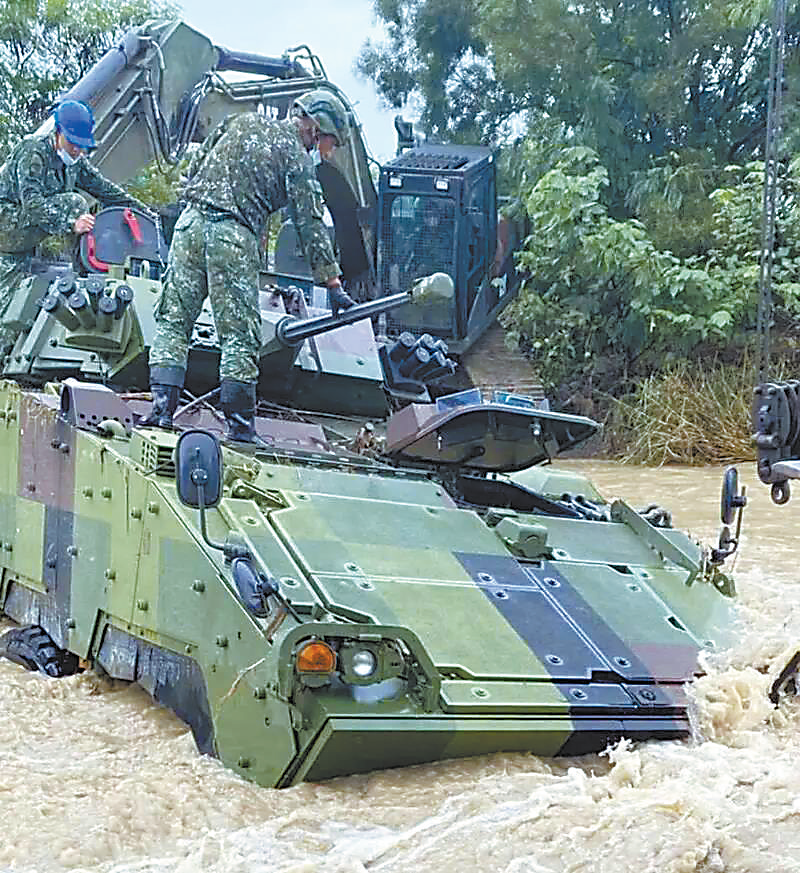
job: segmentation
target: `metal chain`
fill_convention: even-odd
[[[757,330],[760,340],[758,365],[760,383],[766,381],[770,360],[770,326],[773,312],[772,283],[777,205],[780,193],[779,180],[779,157],[778,152],[781,133],[782,97],[784,70],[784,55],[787,0],[775,0],[771,36],[770,69],[768,84],[768,104],[766,132],[764,170],[765,176],[762,209],[762,233],[759,284],[759,301],[757,323]]]

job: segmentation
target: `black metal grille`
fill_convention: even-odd
[[[455,202],[450,198],[400,194],[384,201],[383,224],[381,238],[381,282],[384,295],[408,290],[416,279],[439,272],[447,273],[456,281],[455,243],[456,217]],[[450,335],[454,326],[454,308],[452,300],[437,300],[427,304],[418,304],[402,307],[391,312],[387,318],[387,326],[391,334],[405,330],[431,330]]]
[[[389,168],[448,170],[453,170],[461,168],[469,162],[469,158],[464,155],[436,153],[421,153],[417,151],[407,151],[390,162]]]

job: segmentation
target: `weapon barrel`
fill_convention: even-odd
[[[68,331],[75,331],[81,327],[81,323],[73,312],[68,307],[65,300],[62,295],[55,291],[51,291],[46,296],[42,302],[41,307],[44,311],[51,315]]]
[[[305,319],[296,319],[288,316],[277,324],[276,337],[283,344],[290,347],[298,346],[306,339],[378,314],[389,311],[411,301],[412,297],[408,291],[356,305],[346,310],[341,310],[337,316],[329,315],[316,316]]]
[[[109,333],[112,329],[116,314],[117,306],[117,300],[107,295],[101,295],[97,301],[97,323],[99,328],[102,333]]]
[[[88,296],[84,289],[78,289],[70,295],[68,302],[70,308],[77,318],[81,326],[86,330],[93,330],[96,326],[96,319]]]
[[[115,290],[116,313],[114,317],[118,319],[122,318],[126,309],[130,304],[134,297],[134,293],[131,287],[125,284],[117,286]]]

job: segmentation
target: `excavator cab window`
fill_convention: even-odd
[[[386,293],[394,293],[408,289],[417,278],[440,272],[455,277],[456,241],[455,202],[449,197],[399,194],[392,199],[390,207],[385,216],[384,232],[381,239],[381,272]],[[453,306],[438,303],[436,311],[427,308],[422,312],[416,307],[416,317],[410,308],[404,307],[393,314],[396,324],[390,315],[390,327],[401,329],[424,326],[428,329],[452,330]]]

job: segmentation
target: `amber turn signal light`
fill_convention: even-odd
[[[303,644],[296,654],[296,667],[299,672],[324,673],[330,673],[334,671],[336,664],[336,655],[333,649],[325,642],[314,640]]]

